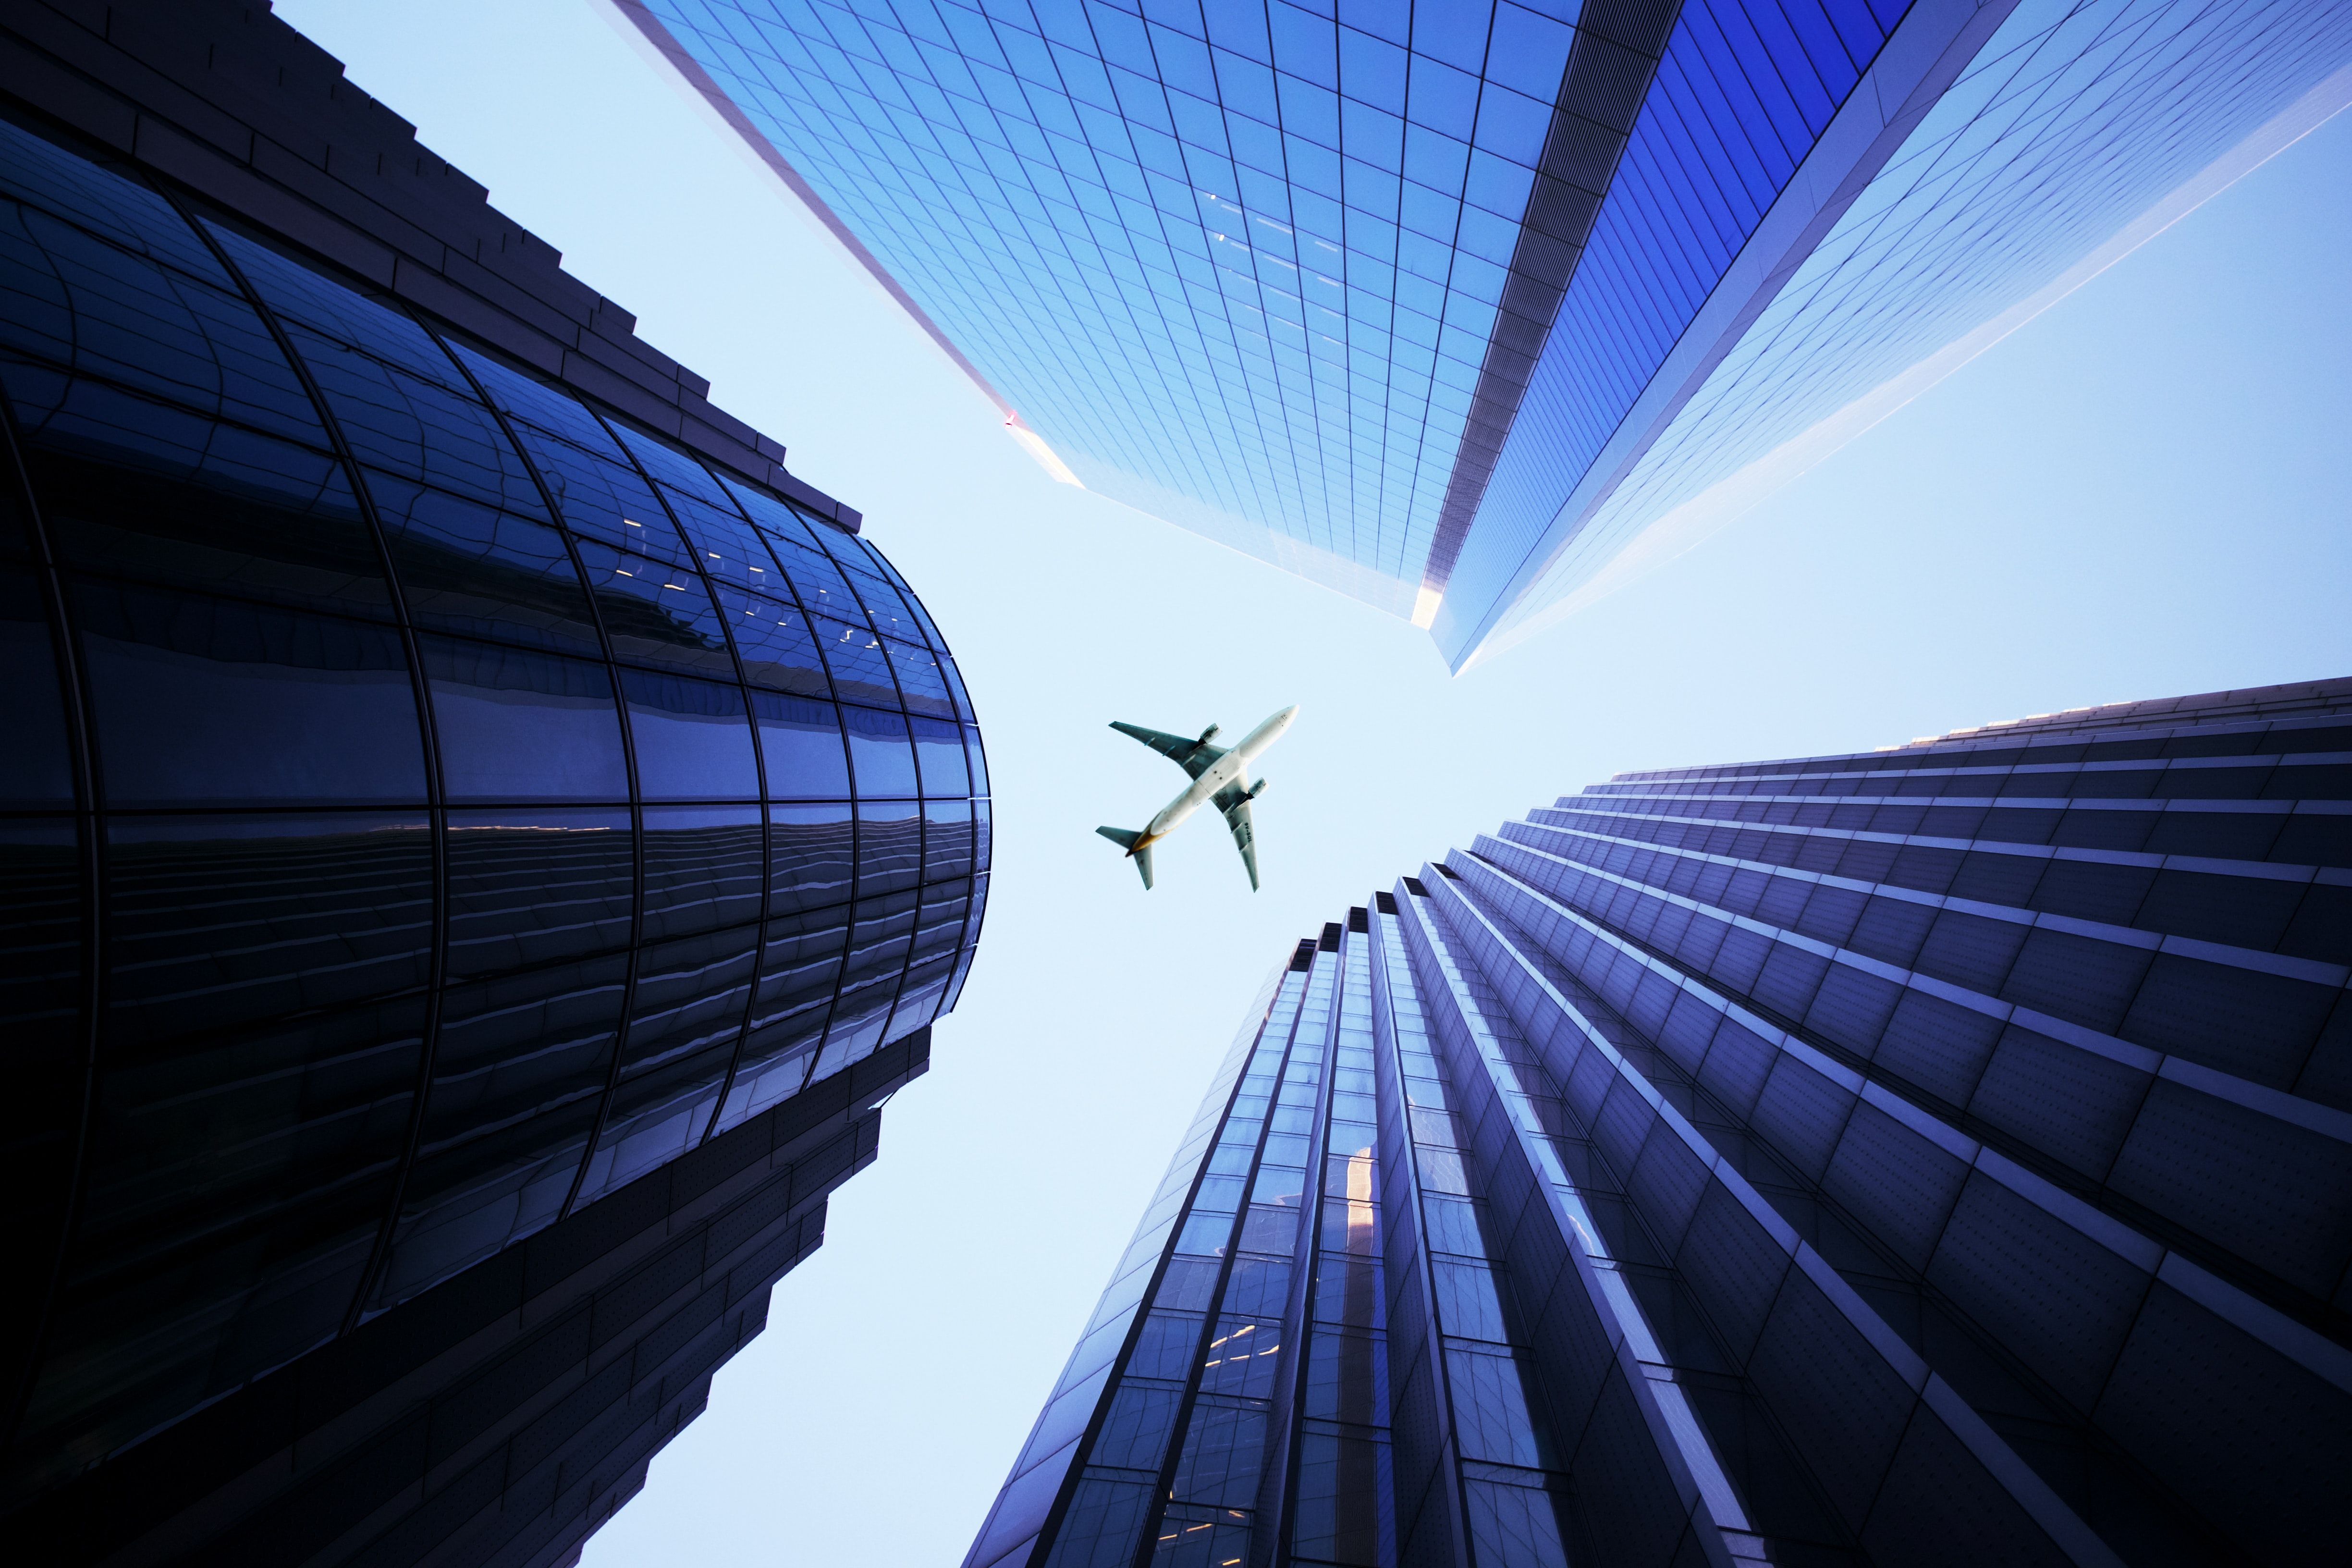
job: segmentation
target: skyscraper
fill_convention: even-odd
[[[2069,711],[1852,755],[1622,774],[1421,868],[1300,943],[1260,994],[967,1560],[968,1568],[1303,1564],[2149,1563],[2321,1563],[2341,1555],[2337,1500],[2352,1460],[2352,679]]]
[[[826,1194],[875,1155],[881,1102],[918,1074],[970,965],[988,883],[988,787],[971,705],[939,629],[847,508],[787,474],[782,447],[709,405],[704,384],[635,340],[631,325],[266,8],[163,4],[13,6],[0,21],[0,1035],[8,1060],[4,1533],[20,1561],[555,1563],[641,1482],[650,1455],[701,1408],[713,1370],[762,1327],[770,1285],[822,1241]]]
[[[995,402],[1016,434],[1057,474],[1413,620],[1458,669],[1671,553],[1844,440],[2352,99],[2352,5],[2242,0],[612,0]]]

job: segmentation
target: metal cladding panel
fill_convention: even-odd
[[[457,337],[446,322],[266,246],[234,217],[105,156],[0,119],[0,599],[11,690],[0,794],[7,919],[0,1026],[22,1063],[12,1106],[11,1247],[23,1278],[8,1302],[9,1505],[48,1493],[282,1370],[493,1268],[534,1237],[587,1236],[658,1187],[660,1174],[813,1092],[845,1093],[862,1063],[923,1046],[969,965],[989,885],[988,783],[968,695],[939,631],[882,555],[840,525]],[[692,1415],[680,1384],[647,1393],[639,1416],[667,1433]],[[708,1309],[751,1332],[751,1265]],[[820,1235],[821,1213],[771,1251],[761,1289]]]
[[[1625,774],[1541,809],[1377,894],[1332,947],[1302,942],[1297,1009],[1252,1010],[1253,1060],[1223,1123],[1207,1111],[1180,1162],[1200,1195],[1156,1209],[1155,1235],[1239,1239],[1235,1259],[1301,1233],[1234,1217],[1234,1204],[1291,1192],[1271,1162],[1301,1142],[1322,1160],[1289,1292],[1232,1308],[1238,1267],[1163,1279],[1195,1311],[1153,1359],[1152,1456],[1222,1443],[1223,1490],[1170,1500],[1166,1477],[1118,1472],[1132,1438],[1114,1418],[1070,1444],[1062,1510],[1039,1510],[1020,1560],[1040,1563],[1738,1562],[2155,1563],[2317,1561],[2335,1540],[2328,1481],[2352,1458],[2352,1328],[2343,1306],[2352,1253],[2352,679],[2083,710],[1854,755]],[[1277,1378],[1257,1405],[1213,1399],[1239,1325],[1281,1342]],[[1204,1410],[1260,1415],[1249,1444],[1209,1436]],[[1301,1138],[1260,1137],[1268,1100]]]

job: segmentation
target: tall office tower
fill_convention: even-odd
[[[1426,626],[1456,669],[1599,595],[1743,508],[2352,100],[2352,5],[2331,0],[612,0],[994,400],[1015,432],[1058,474]]]
[[[849,510],[790,477],[780,447],[708,405],[704,384],[635,340],[630,324],[266,9],[218,0],[86,6],[26,3],[0,14],[0,1041],[7,1065],[1,1538],[23,1563],[557,1563],[643,1479],[649,1456],[702,1407],[713,1370],[762,1327],[771,1284],[821,1241],[827,1193],[874,1156],[881,1101],[919,1072],[969,964],[988,879],[987,784],[968,701],[939,632]]]
[[[1619,775],[1424,867],[1302,943],[1257,999],[968,1558],[967,1568],[1560,1567],[1564,1564],[2287,1564],[2339,1561],[2343,1479],[2352,1469],[2352,679],[2059,713],[1861,754]]]

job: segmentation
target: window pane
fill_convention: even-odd
[[[515,434],[554,499],[562,523],[573,534],[683,566],[690,560],[685,545],[648,487],[635,469],[595,457],[575,446],[518,424]]]
[[[610,549],[597,542],[581,539],[578,550],[616,658],[685,668],[732,679],[737,670],[707,587],[698,574],[689,569]]]
[[[758,771],[743,696],[740,688],[625,668],[621,678],[627,700],[642,796],[646,799],[758,799],[760,795]]]
[[[913,889],[920,878],[921,826],[919,804],[912,800],[861,801],[858,805],[858,897],[863,900],[877,894]]]
[[[914,757],[904,716],[855,706],[841,709],[850,746],[851,759],[858,796],[913,795],[918,793]]]
[[[438,383],[417,377],[296,325],[287,334],[310,372],[354,458],[362,465],[527,516],[544,517],[544,501],[504,431],[486,406]]]
[[[951,721],[956,714],[939,659],[924,646],[886,638],[885,645],[908,712],[931,715]]]
[[[844,903],[851,897],[854,859],[852,805],[845,802],[773,805],[769,810],[772,838],[769,881],[771,911],[777,914]]]
[[[17,805],[69,805],[74,801],[73,774],[49,623],[41,591],[30,573],[0,572],[0,735],[7,738],[0,752],[0,801]]]
[[[457,977],[491,973],[625,946],[630,939],[635,875],[634,829],[625,806],[452,811],[447,815],[448,968]]]
[[[766,773],[767,793],[770,798],[845,798],[851,793],[839,711],[831,703],[782,697],[755,690],[751,695]]]
[[[371,1307],[386,1308],[555,1221],[579,1170],[611,1070],[628,962],[617,955],[451,989],[445,1000],[416,1162],[408,1178],[392,1255]]]
[[[508,647],[428,637],[420,639],[431,689],[446,795],[452,803],[625,800],[629,791],[610,678],[604,665]]]
[[[964,797],[971,793],[961,734],[954,723],[942,720],[917,717],[909,721],[920,770],[924,795],[935,797]]]
[[[899,707],[899,697],[880,637],[868,629],[827,617],[813,618],[813,630],[825,656],[837,693],[843,700]]]
[[[924,881],[930,882],[970,876],[973,872],[971,804],[962,800],[932,800],[925,802]]]
[[[759,809],[755,806],[665,806],[645,807],[645,939],[681,935],[757,920],[760,916],[763,845]]]
[[[830,696],[830,684],[807,622],[799,610],[781,601],[721,586],[716,593],[740,658],[745,679],[751,684],[820,698]]]
[[[420,626],[595,656],[603,652],[583,586],[562,536],[553,526],[381,474],[368,473],[365,479],[377,508],[411,619]]]
[[[723,1131],[798,1090],[824,1028],[838,978],[847,931],[847,910],[835,910],[772,921],[766,929],[759,979],[751,1003],[742,1056],[718,1126]]]
[[[421,800],[424,795],[421,740],[406,660],[396,635],[383,626],[123,585],[81,584],[73,589],[106,790],[113,805],[205,802],[251,804]]]

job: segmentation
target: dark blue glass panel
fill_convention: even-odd
[[[922,645],[885,638],[885,647],[908,713],[931,714],[950,721],[956,716],[956,709],[950,698],[940,659]]]
[[[850,756],[857,794],[862,798],[913,795],[919,793],[913,750],[908,738],[908,721],[902,714],[856,707],[844,707],[841,710],[850,745]]]
[[[750,696],[758,729],[769,799],[842,799],[851,795],[839,710],[830,703],[780,696],[755,690]]]
[[[750,684],[822,699],[830,695],[830,683],[805,616],[790,603],[720,586],[716,594],[747,680]]]
[[[472,389],[438,344],[415,320],[380,301],[366,297],[215,223],[207,226],[248,284],[273,313],[337,342],[353,346],[407,373],[433,381],[472,398]]]
[[[225,289],[235,286],[212,253],[165,199],[128,175],[67,151],[15,124],[0,122],[0,194],[45,211],[122,248],[190,274]]]
[[[448,971],[460,977],[494,973],[618,949],[630,941],[635,879],[635,832],[630,812],[624,806],[452,810],[447,814]]]
[[[765,931],[759,981],[752,998],[741,1057],[717,1126],[722,1131],[799,1090],[824,1034],[837,983],[847,931],[847,909],[836,909],[771,921]]]
[[[915,800],[859,800],[857,810],[858,897],[862,900],[882,893],[895,892],[915,887],[920,879],[922,858],[920,808]]]
[[[420,800],[425,796],[421,743],[407,662],[397,637],[387,628],[245,604],[87,582],[73,589],[73,613],[79,630],[106,795],[113,805],[189,804],[248,805]]]
[[[423,626],[593,656],[603,651],[587,595],[564,540],[552,525],[384,475],[365,475],[411,620]]]
[[[643,939],[688,935],[760,918],[764,850],[760,811],[755,805],[650,805],[644,808],[645,893]]]
[[[899,696],[880,637],[860,624],[853,625],[824,616],[812,617],[812,629],[827,661],[837,695],[844,700],[898,707]]]
[[[641,797],[646,800],[698,800],[759,799],[760,779],[743,694],[740,688],[642,670],[623,669],[621,677],[628,707]]]
[[[625,447],[650,477],[663,486],[723,511],[733,510],[730,496],[698,461],[661,441],[616,422],[612,425]]]
[[[637,472],[617,461],[600,458],[567,442],[538,433],[527,426],[516,426],[516,437],[553,498],[562,524],[572,533],[622,550],[654,556],[675,566],[686,565],[692,558],[667,515]]]
[[[532,651],[427,637],[421,641],[432,695],[446,790],[450,802],[625,801],[629,791],[611,679],[605,666]]]
[[[371,1304],[388,1307],[554,1222],[580,1169],[610,1074],[627,972],[627,958],[618,954],[452,988],[445,1000],[416,1157],[406,1182],[390,1258]]]
[[[957,726],[944,720],[916,717],[908,720],[921,774],[922,793],[928,797],[961,797],[972,794],[961,734]]]
[[[417,377],[297,326],[288,335],[305,362],[353,456],[360,463],[510,512],[544,519],[546,503],[489,408],[440,384]]]
[[[855,867],[853,806],[847,802],[775,805],[769,808],[771,838],[770,907],[772,914],[818,909],[846,902],[851,897]]]
[[[0,668],[7,676],[0,684],[0,734],[9,738],[0,752],[0,802],[14,806],[71,805],[74,798],[73,771],[49,622],[39,583],[27,573],[0,571]]]
[[[582,538],[577,547],[615,658],[673,666],[732,678],[736,667],[704,579],[691,569],[609,549],[598,542]]]

